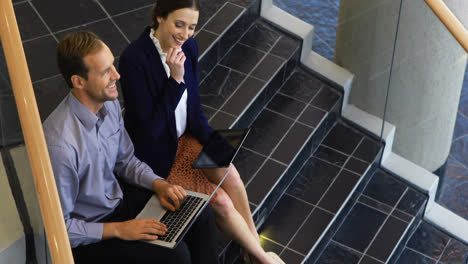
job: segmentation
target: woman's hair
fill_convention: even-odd
[[[57,60],[59,69],[69,87],[73,89],[73,85],[71,81],[71,76],[78,75],[86,79],[89,70],[83,59],[86,56],[100,50],[104,45],[101,39],[92,32],[82,31],[77,32],[73,32],[66,35],[61,39],[57,48]]]
[[[168,15],[172,12],[176,10],[186,8],[190,8],[195,10],[199,10],[199,4],[198,0],[156,0],[156,2],[154,6],[153,5],[152,16],[152,23],[153,21],[152,27],[155,31],[156,30],[159,24],[157,20],[158,17],[167,18]]]

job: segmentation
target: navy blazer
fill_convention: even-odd
[[[175,120],[175,110],[185,89],[187,89],[187,126],[186,131],[195,136],[202,145],[206,144],[213,130],[209,125],[201,107],[198,83],[198,47],[196,42],[192,37],[183,44],[182,49],[186,56],[184,81],[185,85],[177,83],[172,77],[168,78],[157,50],[153,42],[149,36],[151,28],[147,27],[137,40],[131,43],[124,51],[120,58],[119,65],[121,76],[120,81],[123,93],[125,110],[125,126],[135,146],[135,155],[150,166],[157,175],[166,179],[174,162],[178,144]]]

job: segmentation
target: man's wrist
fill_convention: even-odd
[[[161,189],[161,188],[165,183],[166,185],[166,181],[163,179],[157,179],[153,181],[152,186],[152,190],[156,193],[158,193]]]
[[[118,238],[120,237],[119,228],[119,222],[111,222],[109,223],[104,223],[103,226],[103,232],[102,237],[103,241],[105,239]]]

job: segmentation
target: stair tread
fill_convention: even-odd
[[[363,157],[361,153],[364,149],[375,150],[378,144],[367,136],[341,122],[337,122],[322,142],[315,153],[309,158],[274,209],[272,213],[261,229],[262,236],[282,246],[285,253],[287,249],[292,250],[301,261],[305,258],[334,220],[340,207],[355,188],[356,184],[361,180],[363,172],[352,171],[347,165],[353,158],[365,163],[368,168],[371,164],[355,156]],[[348,147],[344,152],[332,148],[326,144],[336,147],[332,143],[340,133],[345,133]],[[374,151],[374,160],[379,153]],[[291,219],[300,219],[295,222]]]
[[[251,209],[258,213],[264,202],[289,168],[297,156],[335,105],[341,100],[341,95],[336,90],[303,69],[295,67],[289,77],[281,77],[285,79],[282,86],[271,97],[271,101],[262,108],[251,125],[252,130],[234,163],[238,169],[247,189]],[[201,102],[212,126],[216,128],[225,128],[229,124],[234,125],[253,101],[258,100],[258,96],[278,75],[277,69],[285,66],[287,62],[300,47],[300,43],[259,19],[238,42],[234,47],[213,69],[202,81],[200,85]],[[220,250],[224,250],[229,243],[228,239],[220,238],[218,246]],[[258,57],[254,60],[244,59],[243,54],[250,52]],[[266,37],[274,42],[262,43],[258,36]],[[262,74],[259,67],[265,67],[267,74]],[[284,47],[294,48],[287,52],[282,51]],[[293,257],[295,252],[287,252]]]
[[[259,19],[255,22],[238,42],[234,44],[232,48],[213,68],[200,82],[200,95],[202,104],[205,109],[211,125],[218,128],[229,123],[233,124],[255,100],[278,74],[283,74],[282,70],[287,63],[298,50],[300,46],[299,41],[288,36]],[[266,37],[268,42],[261,38]]]
[[[329,247],[335,247],[334,243],[342,247],[351,249],[358,255],[358,259],[365,258],[369,261],[373,261],[377,263],[387,263],[417,216],[424,208],[427,198],[424,194],[418,192],[411,187],[379,169],[373,175],[363,192],[359,194],[357,201],[332,238],[333,243],[329,244],[322,255],[318,259],[318,263],[335,258],[337,256],[328,256],[326,253]]]
[[[280,176],[279,169],[282,165],[288,167],[292,162],[295,156],[302,148],[309,138],[315,132],[315,127],[299,121],[308,107],[314,107],[313,105],[302,103],[292,98],[281,95],[282,88],[259,114],[251,127],[252,129],[245,142],[244,147],[268,159],[271,165],[279,168],[274,173],[270,173],[267,168],[265,174],[261,169],[256,175],[263,175],[250,181],[246,184],[249,197],[258,197],[260,198],[266,194],[254,189],[258,186],[271,186],[275,181],[275,175]],[[327,112],[321,110],[319,122],[325,118]],[[317,93],[323,89],[329,89],[322,83],[317,91]],[[258,199],[252,199],[251,202],[257,205],[262,201]],[[290,78],[297,76],[294,72]],[[336,103],[340,97],[337,93]],[[288,81],[283,87],[291,83]],[[293,111],[289,110],[294,107]],[[283,107],[275,107],[279,105]]]
[[[267,199],[269,194],[293,162],[295,157],[302,149],[306,143],[327,116],[328,112],[318,108],[309,103],[301,102],[294,98],[285,94],[288,89],[280,89],[269,104],[262,110],[252,125],[252,130],[234,163],[238,169],[242,178],[245,183],[251,206],[256,209],[260,205]],[[303,82],[316,85],[315,94],[310,96],[309,102],[313,101],[314,97],[322,90],[329,89],[334,90],[321,82],[317,81],[314,77],[298,68],[294,72],[291,76],[296,76],[300,72]],[[294,251],[287,250],[284,254],[288,254],[292,258],[297,258]],[[281,99],[285,99],[285,103],[280,107],[275,107],[280,104]],[[226,245],[225,240],[220,242],[221,247]],[[335,103],[341,98],[338,92]],[[285,83],[293,84],[292,80]],[[294,106],[293,112],[289,109]],[[298,88],[306,88],[304,86]],[[281,248],[282,246],[276,245]]]
[[[239,20],[242,14],[246,12],[246,8],[233,4],[227,0],[225,3],[221,2],[215,2],[214,5],[210,5],[209,11],[210,10],[212,14],[207,14],[205,16],[202,12],[200,15],[198,31],[195,34],[194,38],[196,39],[199,46],[199,55],[201,59],[210,48],[210,47],[220,39],[224,33],[228,31],[232,24]]]
[[[403,251],[395,263],[399,264],[410,263],[445,263],[449,264],[454,263],[465,263],[468,253],[468,245],[444,233],[425,221],[421,220],[417,222],[417,227]]]

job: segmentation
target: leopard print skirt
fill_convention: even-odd
[[[195,137],[186,133],[179,138],[178,146],[174,163],[167,179],[169,183],[182,186],[186,190],[193,191],[210,195],[214,190],[213,186],[201,169],[195,169],[191,166],[201,151],[202,150],[202,146]]]

